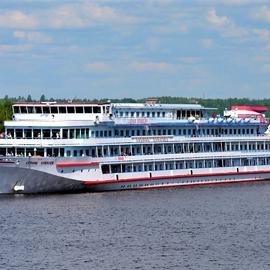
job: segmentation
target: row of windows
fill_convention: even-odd
[[[11,155],[28,156],[28,154],[42,156],[46,155],[49,156],[75,156],[73,157],[82,156],[100,157],[119,156],[149,155],[168,154],[195,153],[206,152],[240,151],[270,151],[270,142],[246,142],[242,143],[234,142],[230,142],[226,143],[222,142],[212,142],[196,143],[168,143],[164,144],[160,143],[156,144],[129,145],[109,146],[94,146],[86,148],[72,149],[67,149],[64,152],[64,148],[36,148],[36,150],[33,148],[0,148],[0,155],[4,156],[7,155]]]
[[[184,144],[176,144],[172,145],[170,144],[164,145],[160,144],[156,145],[128,146],[116,146],[92,147],[88,149],[72,150],[67,150],[67,156],[88,156],[97,157],[120,156],[146,155],[169,154],[193,153],[208,152],[212,152],[235,151],[258,151],[256,150],[266,151],[270,150],[270,143],[256,143],[258,144],[250,143],[232,143],[228,144],[218,143],[207,143],[203,144],[197,143],[192,143],[188,144],[186,143]]]
[[[207,128],[195,129],[197,128],[189,129],[156,129],[148,128],[150,129],[144,128],[146,129],[127,130],[129,129],[123,130],[115,130],[114,132],[108,131],[92,131],[92,137],[122,137],[139,136],[154,135],[152,136],[163,135],[186,136],[209,135],[253,135],[258,133],[259,131],[253,128],[244,128],[232,129],[234,128],[226,129],[221,129],[217,128],[215,129]]]
[[[258,133],[258,130],[252,128],[232,129],[212,129],[208,128],[198,129],[195,128],[191,129],[151,129],[138,129],[134,130],[128,129],[122,130],[100,130],[92,131],[88,128],[81,128],[79,129],[63,129],[61,134],[61,129],[7,129],[6,132],[11,138],[62,138],[64,139],[98,137],[119,137],[142,136],[154,136],[163,135],[186,136],[204,136],[233,135],[253,135]]]
[[[166,112],[165,111],[161,112],[152,112],[148,111],[136,112],[130,111],[132,112],[126,111],[127,112],[119,111],[121,112],[116,111],[116,116],[121,117],[140,117],[144,118],[145,117],[150,118],[150,117],[154,118],[155,117],[159,118],[162,117],[164,118],[166,116]]]
[[[103,112],[104,113],[109,113],[111,107],[107,106],[13,106],[13,110],[15,114],[20,114],[18,113],[25,114],[64,114],[68,113],[71,114],[78,113],[76,114],[91,113],[95,113],[95,114]]]
[[[167,170],[188,169],[205,168],[220,167],[243,166],[270,165],[270,157],[267,158],[254,158],[250,160],[246,159],[230,159],[208,160],[189,161],[163,162],[147,163],[143,164],[139,163],[130,164],[105,164],[101,166],[102,172],[104,174],[118,173],[137,172],[158,171]]]
[[[145,118],[143,117],[151,118],[149,117],[153,118],[157,117],[158,118],[164,118],[169,115],[170,116],[171,116],[173,112],[166,113],[165,111],[122,111],[117,111],[119,110],[115,111],[116,116],[121,117],[140,117]],[[197,111],[181,110],[177,110],[175,115],[177,119],[186,118],[193,116],[202,117],[203,115],[202,111]]]

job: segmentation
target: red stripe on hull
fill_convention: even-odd
[[[71,162],[67,163],[68,162],[64,163],[57,163],[56,166],[59,167],[82,167],[80,166],[85,167],[85,166],[88,167],[95,167],[99,165],[99,162]]]
[[[207,177],[223,176],[238,175],[250,175],[263,174],[270,173],[270,170],[259,170],[261,171],[256,171],[238,172],[234,172],[216,173],[194,174],[180,175],[160,176],[149,177],[133,178],[128,178],[116,180],[106,180],[86,181],[85,180],[84,184],[87,185],[108,184],[118,182],[116,183],[126,182],[147,181],[158,180],[165,179],[163,180],[169,179],[186,178]]]

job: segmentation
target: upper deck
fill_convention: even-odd
[[[92,130],[98,130],[102,128],[113,130],[118,129],[142,128],[146,130],[150,128],[160,127],[193,128],[198,129],[211,127],[228,129],[232,127],[248,126],[254,128],[263,125],[267,125],[261,121],[265,119],[264,115],[257,113],[251,114],[246,114],[246,117],[239,117],[231,111],[227,111],[229,114],[222,116],[208,117],[208,112],[216,108],[207,108],[198,104],[176,104],[142,103],[113,103],[107,102],[103,103],[83,102],[20,102],[13,105],[13,121],[6,121],[5,124],[6,129],[31,129],[74,128],[89,128]],[[12,133],[16,132],[8,130]],[[193,134],[198,132],[191,132]]]
[[[85,120],[90,121],[102,121],[109,118],[111,112],[111,108],[110,103],[103,103],[81,102],[65,102],[67,103],[59,102],[19,102],[21,103],[16,103],[12,106],[13,114],[13,120],[18,121],[63,121],[67,120],[74,121],[78,120],[81,121]]]

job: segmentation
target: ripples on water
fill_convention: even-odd
[[[270,268],[270,183],[233,185],[197,188],[173,188],[138,191],[112,192],[89,194],[32,196],[0,196],[0,269],[132,269],[250,269],[254,270]]]

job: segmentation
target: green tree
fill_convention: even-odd
[[[28,101],[26,102],[32,102],[32,98],[31,95],[28,95],[26,100]]]
[[[40,98],[40,102],[45,102],[46,100],[46,98],[44,94],[42,94]]]

